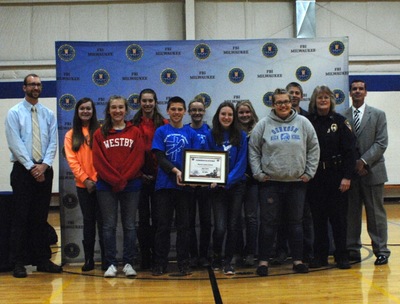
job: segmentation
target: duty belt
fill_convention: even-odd
[[[320,161],[318,167],[318,169],[326,170],[327,169],[332,168],[336,168],[340,165],[340,161],[339,163],[336,161]]]

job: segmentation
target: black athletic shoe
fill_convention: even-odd
[[[211,266],[214,271],[222,269],[222,260],[220,258],[217,258],[213,259],[213,260],[211,264]]]
[[[13,276],[16,278],[23,278],[27,277],[27,275],[26,268],[21,264],[16,264],[13,270]]]
[[[256,272],[258,275],[263,277],[264,276],[268,276],[268,266],[264,265],[260,265],[259,267],[258,265]]]
[[[307,265],[302,263],[295,265],[293,263],[293,270],[297,273],[308,273],[309,271],[309,269]]]
[[[166,272],[166,267],[160,265],[156,265],[153,267],[152,274],[154,276],[160,276],[166,273],[167,271]]]
[[[348,259],[346,258],[347,259],[342,259],[338,260],[336,266],[338,267],[336,268],[343,269],[350,269],[351,267],[351,266]]]

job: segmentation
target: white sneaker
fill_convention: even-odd
[[[126,263],[123,269],[123,273],[124,272],[126,277],[130,277],[138,275],[137,274],[136,272],[131,265],[132,264],[127,263],[127,265]]]
[[[110,278],[112,277],[116,277],[117,273],[117,270],[115,266],[114,265],[110,265],[107,270],[104,274],[104,277]]]

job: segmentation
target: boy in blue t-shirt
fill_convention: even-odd
[[[156,205],[155,216],[157,220],[157,228],[155,238],[155,264],[153,270],[153,275],[158,276],[163,274],[167,271],[168,261],[168,256],[170,249],[170,235],[174,212],[175,210],[175,223],[177,231],[176,245],[177,257],[179,272],[183,275],[187,275],[191,273],[189,265],[189,194],[182,183],[183,153],[185,149],[200,149],[200,144],[196,132],[188,126],[183,126],[183,118],[186,112],[186,106],[185,101],[181,98],[176,96],[169,99],[167,106],[167,113],[170,119],[170,123],[158,128],[155,133],[152,144],[152,150],[156,155],[159,165],[155,188],[155,197]]]

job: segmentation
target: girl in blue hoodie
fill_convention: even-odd
[[[243,196],[245,192],[245,175],[247,164],[247,142],[245,132],[241,131],[236,118],[234,105],[230,102],[222,102],[218,108],[213,118],[213,126],[211,131],[207,136],[207,141],[209,149],[215,151],[227,151],[229,155],[229,170],[226,186],[218,186],[215,183],[211,184],[211,198],[214,217],[213,245],[214,257],[212,264],[213,270],[223,269],[224,274],[231,275],[235,273],[233,268],[231,262],[239,234],[242,233],[240,224]],[[222,245],[227,230],[227,237],[225,245],[225,258],[223,262],[222,258]]]

